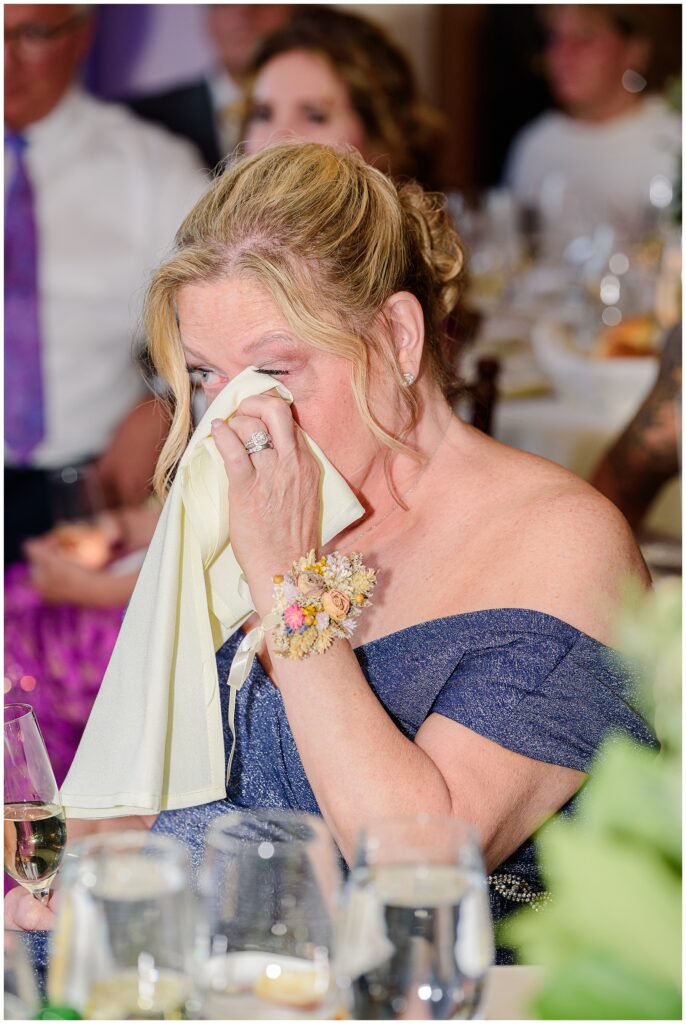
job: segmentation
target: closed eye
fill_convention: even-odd
[[[282,369],[256,368],[256,372],[271,376],[288,375],[290,371]]]

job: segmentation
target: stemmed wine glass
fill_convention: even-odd
[[[194,1007],[191,977],[195,937],[195,912],[189,883],[190,865],[186,847],[170,836],[153,834],[146,830],[97,834],[73,845],[60,880],[60,903],[52,939],[48,987],[49,1000],[53,1005],[70,1006],[85,1019],[128,1020],[186,1020]]]
[[[493,937],[486,880],[479,845],[471,827],[453,818],[423,816],[385,819],[369,824],[360,835],[356,863],[346,886],[337,937],[337,969],[340,982],[351,989],[355,1019],[381,1019],[449,1020],[474,1018],[479,1010],[485,976],[493,958]]]
[[[218,818],[209,831],[200,884],[205,932],[200,984],[204,1019],[334,1019],[341,1009],[332,971],[332,939],[340,877],[340,870],[333,841],[320,818],[288,811],[231,812]]]
[[[65,817],[49,757],[32,707],[27,704],[9,704],[4,706],[4,870],[42,903],[47,903],[50,895],[50,886],[62,862],[66,844],[66,830]]]

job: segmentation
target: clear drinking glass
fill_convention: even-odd
[[[86,1019],[125,1020],[185,1020],[194,1003],[191,981],[196,922],[192,896],[189,888],[190,866],[186,848],[174,838],[141,830],[95,835],[71,847],[60,881],[60,900],[52,939],[48,987],[49,1002],[77,1010]]]
[[[341,984],[350,987],[355,1019],[453,1020],[474,1018],[478,1012],[485,976],[493,958],[493,937],[486,880],[479,845],[471,827],[455,819],[424,816],[393,818],[369,824],[360,835],[356,863],[346,886],[337,937],[337,970]]]
[[[4,868],[8,875],[27,889],[40,902],[47,903],[50,895],[50,886],[62,862],[66,844],[66,829],[65,818],[51,764],[33,709],[29,704],[6,704],[4,708]]]
[[[334,1019],[341,1008],[331,966],[333,928],[340,883],[340,870],[334,845],[323,821],[310,815],[275,811],[233,812],[217,819],[208,834],[206,856],[199,880],[204,912],[203,963],[200,979],[203,1018],[216,1020],[279,1019]]]
[[[23,942],[23,933],[5,929],[4,936],[4,1011],[4,1020],[23,1020],[34,1019],[41,1002],[35,978],[27,952]]]
[[[67,466],[49,474],[49,489],[52,515],[54,523],[92,522],[105,510],[105,500],[98,472],[93,464],[78,466]]]

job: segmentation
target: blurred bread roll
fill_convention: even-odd
[[[606,328],[599,337],[595,351],[595,355],[601,358],[617,358],[654,356],[659,354],[660,329],[656,322],[651,316],[642,315],[623,319],[618,325]]]

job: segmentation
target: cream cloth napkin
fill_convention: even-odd
[[[228,541],[229,497],[225,466],[209,431],[213,418],[229,419],[244,398],[275,389],[290,403],[292,395],[280,382],[249,367],[230,382],[213,401],[195,431],[182,458],[124,618],[121,631],[80,744],[60,794],[68,816],[90,818],[149,813],[201,804],[226,797],[225,754],[215,653],[254,611],[249,589]],[[362,515],[364,508],[315,443],[305,434],[305,438],[320,467],[321,544],[327,542]],[[231,711],[236,700],[232,689]]]

